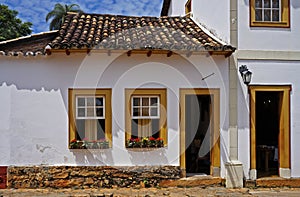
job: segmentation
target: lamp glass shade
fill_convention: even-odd
[[[247,72],[243,74],[243,79],[244,83],[248,85],[251,81],[252,76],[252,72],[251,71],[247,71]]]

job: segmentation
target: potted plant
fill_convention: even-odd
[[[157,139],[153,137],[145,137],[141,139],[139,138],[132,138],[127,141],[126,146],[128,148],[133,148],[150,147],[162,147],[164,146],[164,142],[162,138],[157,138]]]

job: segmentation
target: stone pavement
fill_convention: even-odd
[[[134,189],[130,188],[100,189],[85,189],[83,190],[61,189],[4,189],[0,190],[0,197],[40,197],[44,196],[53,197],[146,197],[159,196],[184,197],[184,196],[188,197],[215,196],[222,197],[229,196],[227,197],[236,196],[249,196],[269,197],[273,196],[280,197],[278,196],[287,197],[296,197],[300,196],[300,188],[290,188],[286,187],[282,188],[261,188],[251,189],[247,188],[235,189],[227,189],[221,186],[217,187],[213,187],[179,187],[157,188],[148,188]]]

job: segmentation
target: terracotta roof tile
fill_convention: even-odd
[[[29,56],[44,55],[45,53],[45,48],[49,42],[50,42],[56,37],[58,32],[56,31],[52,31],[48,32],[44,32],[37,34],[35,34],[18,38],[10,40],[0,42],[0,55],[5,56]]]
[[[197,24],[190,18],[185,16],[181,17],[143,17],[89,14],[84,13],[78,14],[72,13],[67,15],[64,23],[58,32],[58,36],[49,43],[49,46],[53,49],[113,49],[121,49],[125,50],[146,49],[176,50],[191,51],[235,51],[234,47],[225,44],[218,40]]]

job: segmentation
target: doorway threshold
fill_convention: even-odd
[[[285,178],[273,176],[271,177],[263,177],[256,180],[256,186],[259,187],[299,187],[300,185],[300,178]]]
[[[220,177],[212,177],[211,175],[201,174],[197,173],[197,174],[192,173],[188,173],[186,177],[175,180],[166,180],[161,182],[160,185],[160,186],[165,187],[194,187],[199,186],[203,187],[214,186],[220,186],[224,185],[224,179],[223,179]]]
[[[210,176],[212,175],[208,175],[205,173],[186,173],[186,177],[205,177]]]

